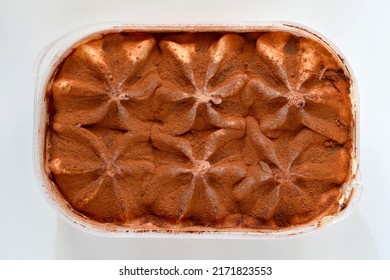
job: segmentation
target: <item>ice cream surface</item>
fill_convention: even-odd
[[[310,223],[323,216],[336,214],[340,209],[341,188],[351,175],[351,154],[354,126],[350,88],[351,82],[340,58],[330,52],[324,44],[309,38],[284,32],[254,32],[242,33],[206,32],[156,33],[122,32],[101,35],[79,45],[65,57],[53,75],[49,90],[48,163],[51,178],[67,202],[79,213],[96,222],[133,227],[148,225],[152,228],[213,228],[217,230],[278,230]]]

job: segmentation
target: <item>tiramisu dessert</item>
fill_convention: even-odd
[[[219,32],[145,33],[132,31],[99,35],[79,44],[65,57],[54,73],[47,93],[49,105],[49,122],[47,130],[47,162],[50,172],[49,176],[66,201],[79,215],[96,223],[140,229],[163,230],[248,231],[281,230],[309,224],[324,217],[337,214],[343,206],[339,201],[343,194],[343,185],[351,179],[352,153],[355,127],[351,101],[351,81],[342,60],[329,50],[324,43],[302,36],[285,32],[258,32],[236,33]]]

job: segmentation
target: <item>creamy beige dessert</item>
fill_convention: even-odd
[[[343,62],[318,41],[284,32],[234,33],[200,32],[190,33],[149,33],[123,32],[103,35],[80,45],[63,60],[52,78],[53,83],[49,91],[48,162],[51,179],[74,210],[95,222],[154,229],[189,228],[224,230],[274,230],[290,228],[313,222],[326,215],[335,215],[344,205],[339,205],[343,184],[350,179],[354,128],[350,91],[350,78],[344,70]]]

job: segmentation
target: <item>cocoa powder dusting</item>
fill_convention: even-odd
[[[219,229],[281,229],[309,223],[325,215],[335,214],[341,194],[340,188],[346,181],[351,171],[351,147],[353,132],[352,107],[350,97],[350,79],[342,69],[342,61],[330,54],[324,46],[313,40],[283,32],[243,33],[150,33],[122,32],[105,35],[82,44],[63,60],[52,78],[53,83],[49,92],[50,122],[48,130],[50,175],[66,201],[77,211],[95,221],[126,226],[149,224],[161,229],[179,226],[183,228],[204,227]]]

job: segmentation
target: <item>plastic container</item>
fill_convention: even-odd
[[[273,239],[286,238],[305,234],[328,225],[338,222],[350,214],[359,200],[362,190],[362,186],[360,182],[359,163],[359,100],[357,84],[353,73],[347,61],[340,51],[325,37],[307,27],[293,23],[279,22],[259,22],[240,25],[140,25],[128,23],[111,23],[91,25],[74,31],[61,37],[44,48],[40,53],[36,61],[34,69],[35,87],[34,112],[33,158],[35,175],[41,190],[47,200],[62,218],[74,226],[91,233],[107,236],[138,237],[184,237],[207,238],[242,238]],[[48,111],[46,99],[46,92],[50,85],[50,79],[57,67],[68,54],[77,46],[100,34],[112,32],[129,31],[160,32],[199,31],[256,32],[267,31],[277,31],[277,30],[307,37],[323,44],[332,53],[340,58],[344,63],[345,70],[351,78],[351,96],[353,116],[355,121],[355,127],[352,154],[352,178],[342,186],[344,195],[340,201],[340,212],[333,216],[325,216],[320,219],[309,224],[288,229],[277,230],[247,231],[219,231],[189,232],[153,229],[149,230],[102,224],[93,221],[76,212],[61,196],[59,190],[46,174],[49,174],[48,164],[46,164],[46,132],[48,121]],[[347,204],[346,208],[341,206]]]

